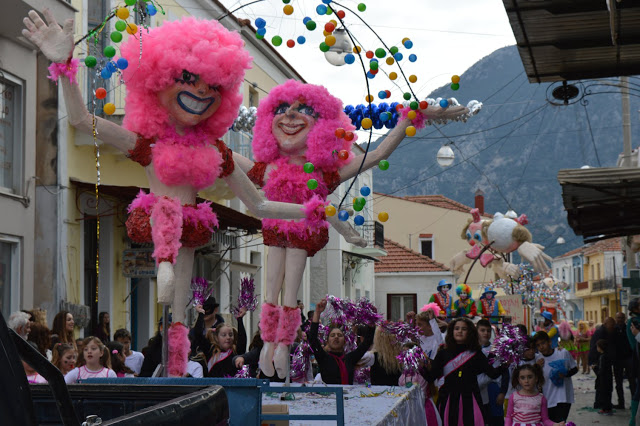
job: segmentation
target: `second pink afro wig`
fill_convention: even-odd
[[[169,116],[158,100],[157,93],[175,83],[175,79],[180,77],[183,69],[196,74],[208,84],[220,87],[222,102],[218,110],[208,119],[196,126],[215,139],[222,137],[233,123],[243,98],[240,89],[246,70],[250,68],[252,59],[244,47],[244,43],[239,35],[231,32],[216,21],[187,17],[177,21],[166,21],[159,27],[142,31],[142,57],[139,61],[140,41],[135,37],[130,37],[121,47],[121,55],[129,61],[129,67],[123,71],[123,78],[126,83],[125,115],[123,125],[128,129],[149,138],[161,136],[169,121]]]
[[[306,157],[316,168],[326,172],[334,171],[351,161],[353,155],[351,151],[351,146],[355,141],[355,137],[351,142],[335,137],[335,129],[342,128],[346,131],[356,130],[347,116],[343,111],[342,101],[332,95],[322,86],[302,83],[294,80],[289,80],[283,84],[273,88],[267,96],[261,100],[258,108],[252,147],[255,160],[261,162],[270,163],[280,158],[277,141],[271,131],[275,110],[283,101],[290,104],[300,101],[312,107],[318,115],[316,123],[308,135]],[[337,155],[340,150],[346,150],[350,156],[345,160],[340,160]]]

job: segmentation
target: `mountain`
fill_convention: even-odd
[[[455,92],[445,85],[431,93],[428,97],[455,97],[462,105],[475,98],[484,103],[482,111],[464,123],[453,123],[439,127],[428,126],[412,138],[406,138],[389,159],[390,167],[385,171],[374,168],[375,191],[396,195],[442,194],[472,207],[476,188],[485,191],[485,210],[490,213],[504,212],[510,208],[529,217],[529,228],[536,242],[547,246],[546,253],[556,256],[583,244],[581,237],[575,235],[567,223],[561,196],[561,188],[556,178],[559,169],[593,166],[614,167],[622,147],[622,121],[620,89],[607,84],[618,84],[618,79],[583,82],[588,94],[583,101],[567,106],[553,106],[546,101],[551,95],[550,84],[530,84],[515,46],[509,46],[496,51],[477,62],[461,76],[460,89]],[[437,150],[447,142],[454,142],[455,163],[444,170],[435,161]],[[638,146],[637,120],[640,101],[632,89],[631,104],[632,133],[636,139],[632,146]],[[640,87],[640,79],[630,76],[630,83]],[[567,241],[564,245],[556,245],[556,239],[561,236]]]

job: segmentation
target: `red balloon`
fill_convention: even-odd
[[[346,150],[340,150],[338,154],[339,159],[344,160],[348,159],[349,155],[348,151]]]
[[[345,12],[342,10],[340,10],[336,12],[336,14],[340,19],[344,19],[345,17]]]
[[[427,109],[428,105],[427,101],[421,101],[419,104],[420,109]]]
[[[345,137],[346,131],[342,128],[337,128],[335,132],[335,136],[340,139]]]
[[[367,51],[366,53],[366,57],[370,59],[372,59],[374,57],[374,53],[371,51]]]
[[[396,109],[399,113],[403,108],[403,105],[402,104],[398,104],[396,107]]]
[[[293,48],[295,45],[295,41],[291,39],[290,38],[287,42],[287,46],[290,48]]]
[[[97,99],[102,99],[106,98],[107,94],[106,90],[103,88],[99,88],[97,89],[96,90],[95,95]]]
[[[333,32],[335,29],[335,25],[331,22],[327,22],[324,27],[325,31],[329,33]]]
[[[389,90],[385,90],[386,96],[387,99],[391,97],[391,92]]]
[[[347,131],[344,138],[346,141],[351,141],[353,140],[355,135],[351,131]]]
[[[376,75],[379,71],[379,69],[373,70],[370,69],[369,71],[372,75]]]

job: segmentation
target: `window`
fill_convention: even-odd
[[[387,319],[393,321],[404,320],[407,313],[411,311],[417,312],[417,294],[387,294]]]
[[[434,255],[433,244],[433,238],[432,234],[421,234],[419,239],[420,243],[420,253],[432,259]]]
[[[594,266],[593,263],[590,267],[590,280],[594,280],[595,278],[594,270]]]
[[[249,87],[249,107],[258,107],[259,100],[259,96],[258,92],[253,88],[255,87]]]
[[[0,70],[0,189],[14,193],[18,193],[22,190],[21,185],[23,146],[23,86],[21,80]]]
[[[597,269],[597,279],[601,279],[602,278],[601,275],[601,270],[600,263],[599,263],[596,265]]]
[[[19,282],[20,281],[19,270],[20,261],[19,256],[19,240],[13,238],[0,236],[0,308],[7,315],[13,311],[18,309],[20,303]]]

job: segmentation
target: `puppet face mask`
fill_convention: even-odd
[[[315,124],[317,119],[317,115],[312,107],[298,101],[291,105],[285,102],[280,104],[274,112],[274,118],[272,124],[272,133],[277,141],[281,153],[291,156],[294,155],[303,155],[306,150],[307,137]]]
[[[168,112],[175,124],[186,127],[192,127],[209,118],[216,112],[221,103],[221,95],[217,86],[212,86],[201,80],[197,75],[193,74],[186,70],[183,70],[182,74],[176,79],[174,84],[163,90],[158,93],[158,98],[161,104]]]

